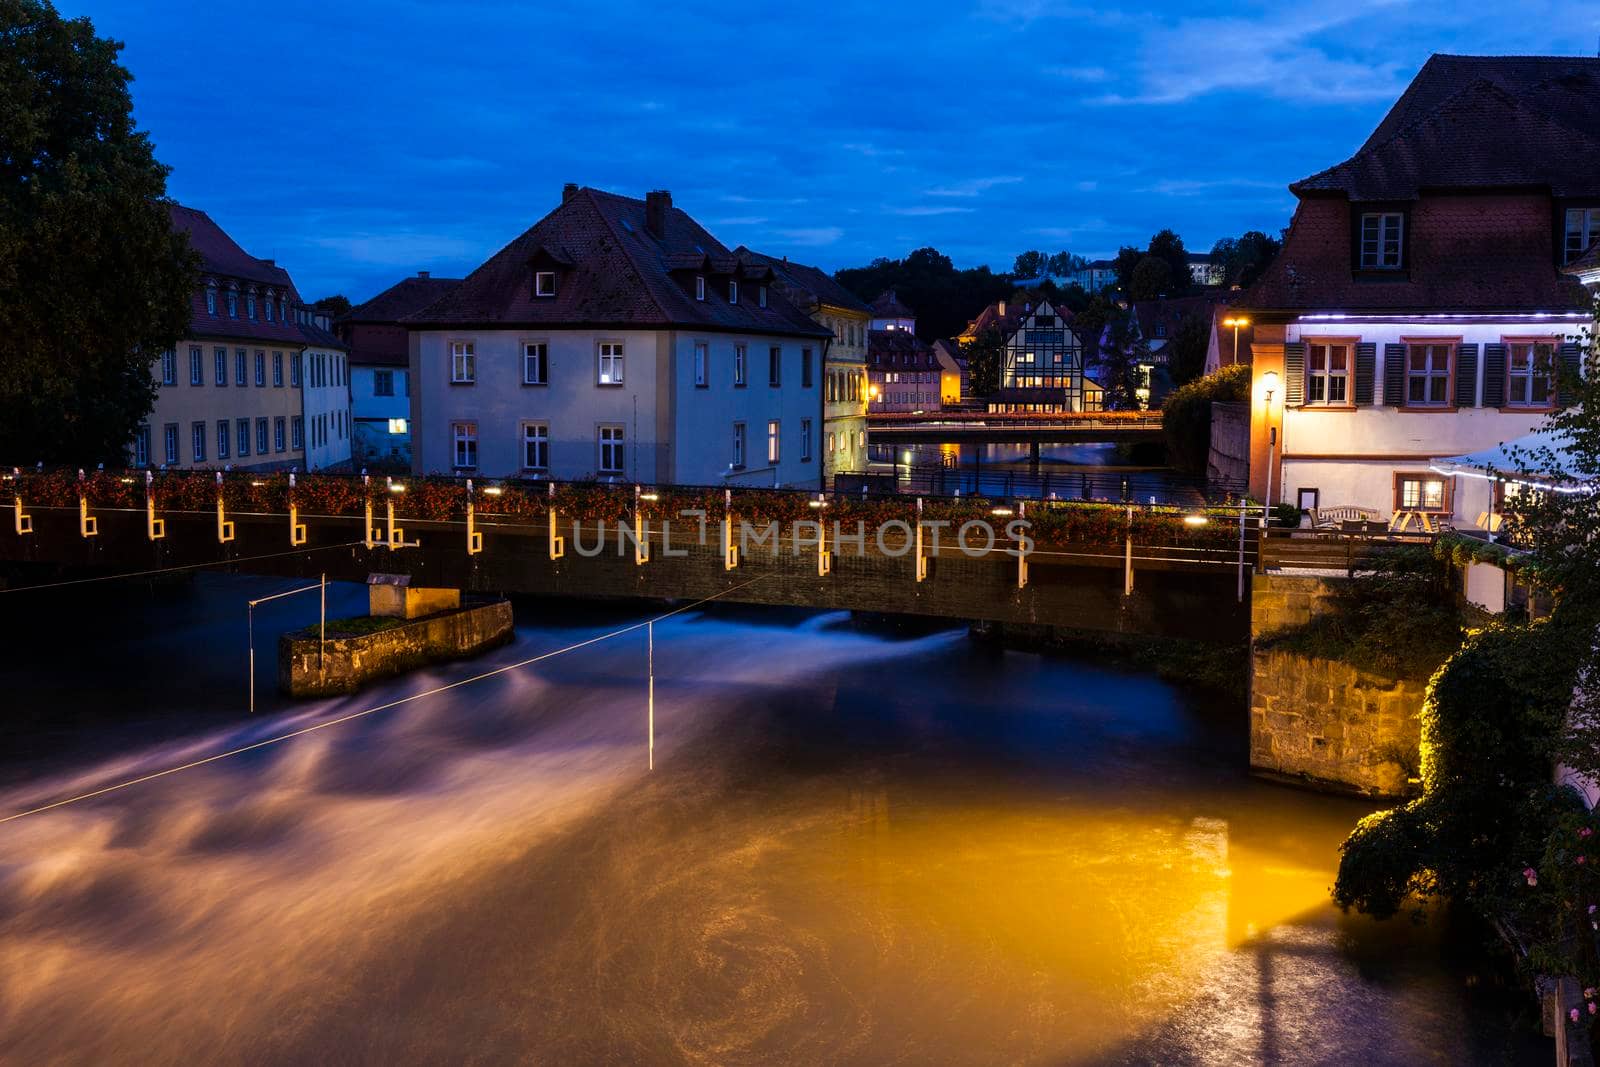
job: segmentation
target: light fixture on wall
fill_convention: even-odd
[[[1269,433],[1269,447],[1265,501],[1266,507],[1270,509],[1273,503],[1273,485],[1275,461],[1275,449],[1277,434],[1276,426],[1271,422],[1272,401],[1279,385],[1279,376],[1276,371],[1268,370],[1262,376],[1266,415]]]

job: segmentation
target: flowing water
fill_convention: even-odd
[[[0,1063],[628,1063],[632,1064],[1547,1063],[1547,1042],[1512,1025],[1507,1000],[1448,952],[1439,926],[1342,918],[1326,901],[1340,841],[1367,805],[1263,784],[1245,774],[1243,710],[1211,707],[1146,676],[971,645],[964,632],[865,633],[846,616],[719,607],[683,612],[654,625],[655,771],[647,770],[647,631],[641,630],[105,795],[0,824]],[[0,596],[7,714],[0,817],[346,716],[613,631],[661,609],[521,603],[516,643],[478,660],[429,670],[341,700],[291,706],[265,695],[255,721],[244,721],[244,600],[293,583],[208,576],[176,590],[109,589],[46,606],[39,593]],[[314,620],[315,597],[261,608],[258,635]],[[364,590],[335,586],[332,612],[356,611]]]

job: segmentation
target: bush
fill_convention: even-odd
[[[1199,473],[1205,471],[1210,447],[1211,403],[1248,400],[1250,394],[1251,370],[1249,364],[1235,364],[1182,386],[1171,393],[1163,403],[1163,427],[1168,449],[1169,462],[1176,467]]]

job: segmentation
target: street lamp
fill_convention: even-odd
[[[1241,327],[1250,325],[1250,318],[1242,316],[1230,316],[1222,319],[1222,325],[1233,328],[1234,334],[1234,352],[1233,363],[1238,364],[1238,353],[1239,331]]]

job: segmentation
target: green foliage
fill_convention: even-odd
[[[1431,883],[1420,861],[1427,844],[1427,830],[1415,804],[1377,812],[1363,818],[1342,845],[1339,874],[1333,893],[1334,902],[1344,910],[1354,909],[1381,919],[1394,916],[1409,898],[1426,895]]]
[[[997,328],[990,326],[979,332],[972,341],[963,346],[963,353],[968,361],[970,385],[973,394],[978,397],[986,397],[992,394],[999,386],[1005,350],[1005,338]]]
[[[1187,253],[1180,237],[1171,229],[1164,229],[1152,236],[1146,250],[1123,245],[1114,261],[1118,289],[1132,300],[1148,300],[1160,295],[1186,292],[1192,286]],[[1146,265],[1149,260],[1159,261],[1167,268],[1164,272],[1158,267]]]
[[[1211,253],[1219,259],[1223,268],[1223,285],[1230,287],[1248,288],[1266,269],[1281,249],[1281,241],[1258,231],[1248,231],[1239,238],[1225,238],[1217,241]]]
[[[1153,300],[1174,291],[1177,287],[1170,265],[1165,260],[1147,254],[1135,267],[1131,274],[1127,294],[1129,299],[1136,302]]]
[[[839,270],[834,277],[840,284],[863,300],[870,301],[889,288],[894,288],[902,301],[917,314],[917,336],[928,341],[955,336],[990,303],[1006,299],[1013,289],[1009,275],[992,273],[987,266],[957,271],[948,257],[931,247],[912,251],[902,260],[879,258],[867,266]]]
[[[1211,335],[1211,323],[1208,315],[1188,314],[1181,319],[1164,349],[1173,386],[1180,387],[1198,379],[1203,373]]]
[[[1272,506],[1272,525],[1282,528],[1291,529],[1298,527],[1303,514],[1302,509],[1293,504],[1285,502],[1280,502]]]
[[[64,20],[45,0],[0,0],[0,333],[7,347],[0,374],[0,453],[17,460],[76,463],[122,462],[128,441],[154,403],[152,363],[158,353],[175,345],[187,330],[196,267],[184,237],[173,233],[164,202],[166,169],[155,160],[148,136],[134,127],[128,72],[117,62],[121,44],[96,36],[88,19]]]
[[[337,318],[348,313],[353,308],[349,299],[341,294],[335,294],[317,300],[313,305],[314,309],[324,313],[333,318]]]
[[[1169,462],[1176,467],[1198,473],[1205,471],[1210,448],[1211,406],[1214,401],[1240,401],[1248,399],[1250,387],[1250,366],[1241,364],[1224,367],[1215,373],[1183,385],[1169,394],[1163,405],[1163,428],[1168,450]]]

